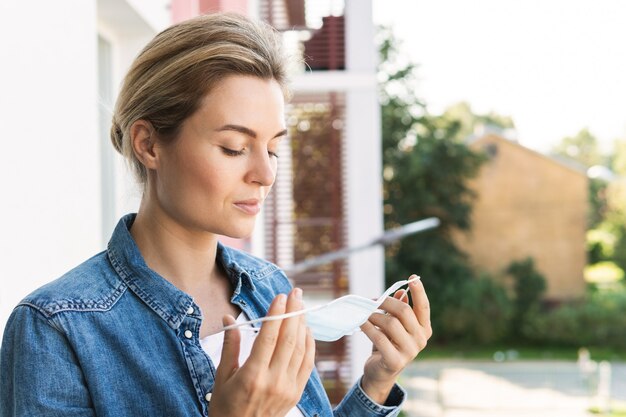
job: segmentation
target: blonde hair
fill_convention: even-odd
[[[272,28],[261,22],[256,22],[238,14],[225,13],[201,16],[175,25],[157,34],[136,58],[125,78],[114,108],[110,136],[115,149],[125,157],[140,182],[146,184],[147,170],[134,154],[129,133],[131,125],[138,120],[145,120],[151,123],[159,139],[167,142],[175,139],[183,122],[199,108],[203,97],[222,79],[230,75],[246,75],[275,80],[283,87],[284,95],[288,96],[286,71],[287,63],[282,51],[279,34]]]

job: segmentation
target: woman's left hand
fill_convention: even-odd
[[[423,350],[432,334],[429,302],[421,280],[416,280],[409,284],[410,291],[413,302],[413,309],[409,306],[405,291],[400,290],[394,294],[394,298],[388,297],[379,308],[387,312],[388,314],[373,313],[368,321],[361,326],[362,330],[373,343],[373,353],[366,362],[363,376],[361,380],[361,387],[370,398],[380,404],[384,404],[400,372]]]

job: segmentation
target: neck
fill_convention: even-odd
[[[139,211],[130,231],[147,265],[177,287],[189,294],[193,294],[215,281],[219,271],[216,267],[217,235],[195,229],[178,222],[158,207],[142,201]]]

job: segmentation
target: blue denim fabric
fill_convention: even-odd
[[[33,292],[16,307],[7,323],[0,353],[0,417],[21,416],[71,417],[80,416],[121,417],[158,416],[179,417],[208,415],[207,393],[212,393],[216,368],[201,347],[198,339],[201,320],[199,309],[191,298],[147,267],[129,232],[135,217],[132,213],[121,219],[105,251],[88,260],[59,279]],[[231,300],[252,319],[264,316],[276,294],[290,292],[290,283],[277,266],[244,253],[219,245],[217,258],[230,278],[234,290]],[[332,410],[318,375],[314,370],[297,407],[308,417],[353,416],[396,416],[406,395],[399,386],[395,386],[385,406],[375,404],[356,384],[336,409]],[[192,338],[185,337],[186,330],[191,330]]]

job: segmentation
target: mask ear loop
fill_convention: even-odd
[[[217,334],[224,331],[233,329],[238,328],[241,330],[258,331],[261,329],[258,327],[251,327],[252,324],[285,319],[301,315],[313,311],[318,310],[326,306],[325,305],[321,305],[293,312],[281,314],[282,315],[267,316],[260,318],[255,319],[240,323],[236,323],[231,325],[226,326],[215,332],[210,335]]]
[[[259,327],[251,327],[252,324],[268,321],[280,320],[308,313],[309,312],[324,308],[324,304],[319,306],[313,307],[289,313],[273,316],[267,316],[240,323],[236,323],[225,327],[211,334],[211,335],[220,333],[224,331],[239,328],[240,330],[255,331],[259,331]],[[385,291],[385,293],[377,300],[380,306],[384,300],[388,296],[403,286],[420,279],[420,277],[416,275],[408,280],[399,281],[395,283]],[[406,289],[405,294],[403,297],[406,296]]]
[[[396,292],[400,288],[413,282],[418,280],[422,280],[420,276],[415,275],[411,278],[407,280],[398,281],[388,288],[385,292],[377,301],[379,305],[384,302],[385,298]],[[407,289],[403,289],[404,293],[403,297],[400,299],[402,300],[406,297],[408,301]],[[374,312],[381,314],[388,314],[384,310],[378,309]]]
[[[415,275],[411,278],[407,280],[405,280],[399,281],[395,283],[385,291],[381,297],[377,300],[380,304],[381,303],[389,296],[400,288],[413,282],[421,279],[420,276]]]

